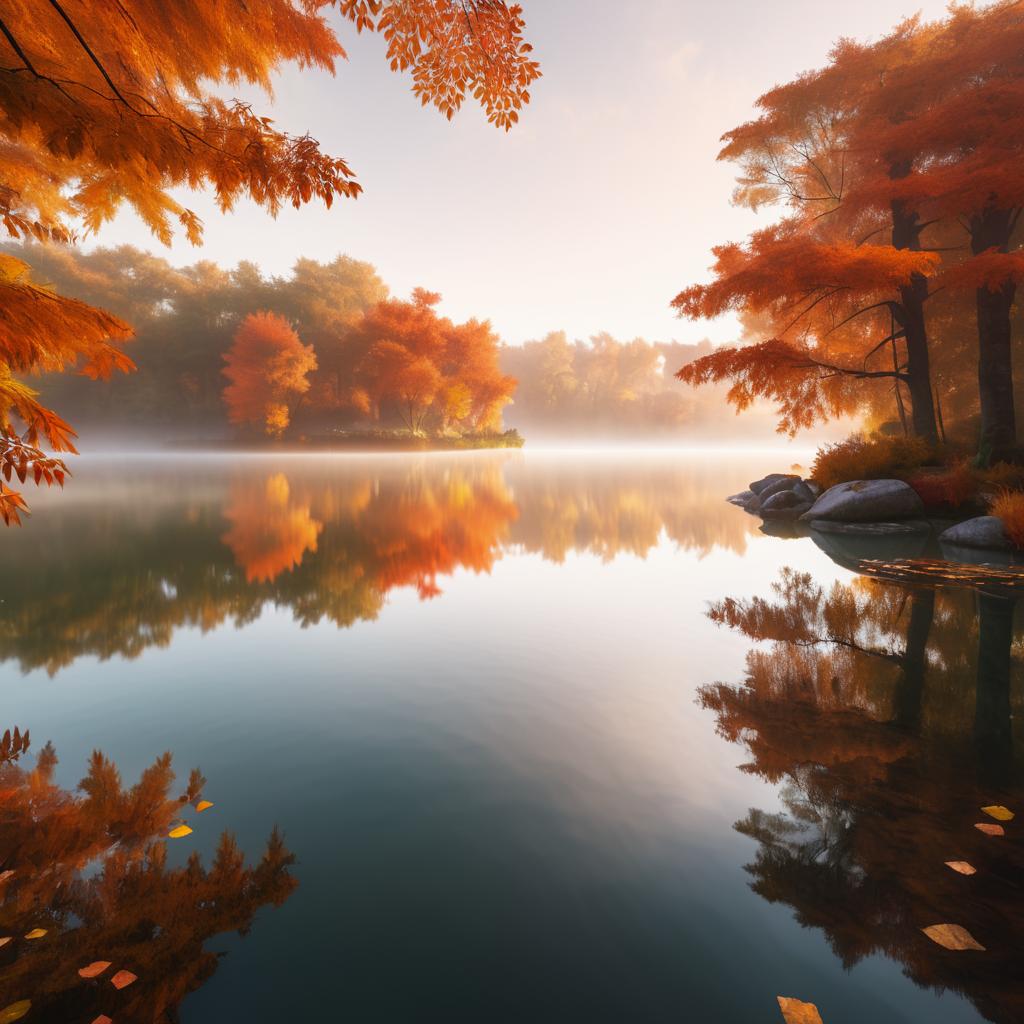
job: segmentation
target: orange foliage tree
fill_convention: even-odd
[[[451,118],[469,94],[481,104],[491,122],[506,130],[514,124],[539,71],[524,40],[521,9],[500,0],[311,0],[253,0],[232,13],[202,0],[122,0],[116,5],[86,3],[81,0],[7,0],[0,15],[0,216],[9,235],[47,241],[72,241],[76,224],[93,233],[127,203],[164,243],[177,225],[197,244],[203,228],[197,216],[172,195],[173,188],[210,188],[224,211],[246,196],[275,214],[284,202],[297,207],[317,197],[329,206],[337,196],[356,196],[361,190],[345,160],[322,153],[314,137],[289,135],[241,100],[224,101],[213,89],[247,83],[270,93],[272,76],[286,61],[331,71],[345,51],[321,11],[332,5],[359,31],[376,31],[385,37],[390,68],[411,73],[415,95]],[[112,344],[130,336],[129,325],[103,312],[26,284],[24,268],[6,263],[0,270],[0,460],[21,478],[60,482],[66,468],[45,458],[37,445],[43,439],[57,452],[73,450],[70,427],[39,404],[11,374],[67,368],[81,361],[84,372],[100,375],[132,365]],[[25,503],[0,484],[0,517],[12,523]],[[25,424],[20,437],[9,424],[12,412]]]
[[[290,423],[293,403],[309,389],[308,373],[316,369],[317,363],[313,348],[302,344],[298,336],[283,317],[267,311],[248,315],[236,331],[233,344],[225,356],[224,375],[231,381],[223,390],[231,424],[258,425],[267,436],[280,436]]]
[[[934,296],[971,292],[978,335],[981,451],[990,459],[1011,457],[1016,445],[1010,330],[1015,285],[1024,265],[1014,234],[1024,202],[1024,187],[1019,170],[1024,151],[1024,26],[1016,0],[981,8],[954,7],[946,19],[929,25],[911,18],[875,44],[862,45],[845,39],[834,48],[829,65],[769,92],[758,101],[761,117],[728,133],[720,157],[741,162],[737,201],[755,208],[770,201],[786,203],[791,212],[783,227],[756,235],[749,246],[718,249],[714,283],[685,290],[675,306],[687,316],[712,316],[732,307],[762,318],[772,347],[725,350],[681,371],[689,383],[725,379],[734,381],[734,400],[741,405],[753,394],[783,399],[783,425],[791,427],[810,395],[823,393],[812,414],[855,410],[854,392],[835,378],[892,377],[899,412],[905,420],[901,387],[909,391],[913,432],[931,442],[938,436],[931,365],[934,339],[926,315]],[[885,258],[878,277],[863,273],[862,254],[868,249]],[[834,256],[823,259],[822,243],[842,249],[856,262],[848,268]],[[802,394],[786,408],[794,377],[805,383]],[[804,273],[793,277],[788,257],[797,259]],[[766,280],[751,289],[749,277],[759,272]],[[880,364],[891,349],[891,369]],[[954,372],[967,375],[963,358]]]
[[[386,300],[371,308],[355,327],[351,344],[364,353],[354,372],[353,405],[380,420],[392,414],[408,429],[418,433],[430,428],[441,432],[447,429],[494,430],[500,426],[502,408],[511,400],[516,380],[500,373],[498,341],[488,322],[472,320],[460,325],[438,315],[434,308],[441,296],[416,288],[410,301]]]

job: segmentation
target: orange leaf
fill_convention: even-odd
[[[944,863],[953,870],[964,875],[972,875],[976,873],[976,869],[969,863],[964,861],[949,861]]]
[[[171,830],[167,835],[171,838],[182,838],[189,835],[193,832],[192,828],[185,824],[181,824]]]
[[[214,806],[212,802],[204,800],[200,800],[195,806],[195,810],[200,813]]]
[[[1000,825],[984,822],[982,823],[976,823],[975,828],[984,833],[991,836],[1005,836],[1005,829]]]
[[[126,970],[119,970],[111,979],[111,984],[117,989],[122,989],[134,983],[138,976]]]
[[[30,940],[34,940],[43,937],[47,934],[47,929],[36,928],[30,931],[25,935],[25,939]]]
[[[798,999],[788,997],[778,996],[777,1001],[787,1024],[823,1024],[820,1014],[815,1004],[804,1002]]]
[[[95,961],[84,967],[78,970],[79,977],[86,978],[94,978],[105,972],[107,968],[111,966],[111,962],[107,961]]]

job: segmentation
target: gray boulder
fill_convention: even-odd
[[[960,522],[943,532],[939,538],[941,544],[950,546],[998,551],[1011,551],[1012,546],[1005,532],[1002,521],[994,516],[981,516]]]
[[[781,481],[789,480],[794,481],[801,479],[794,474],[787,474],[773,473],[759,480],[750,483],[749,488],[754,494],[759,495],[767,488]]]
[[[791,489],[803,500],[812,505],[821,492],[821,488],[815,484],[808,481],[799,480]]]
[[[792,490],[802,482],[798,476],[786,476],[764,487],[760,492],[758,496],[762,503],[774,495]]]
[[[834,486],[823,493],[803,517],[808,520],[832,520],[866,522],[876,522],[918,517],[924,514],[924,505],[919,495],[906,482],[891,479],[846,482]]]
[[[790,509],[800,505],[805,505],[809,508],[810,504],[792,489],[778,491],[766,498],[761,497],[761,506],[760,510],[762,513],[773,510]]]
[[[728,497],[726,501],[743,508],[748,508],[751,504],[757,500],[757,495],[752,491],[748,490]]]

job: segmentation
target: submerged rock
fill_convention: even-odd
[[[923,516],[925,510],[924,505],[919,495],[905,482],[893,479],[848,482],[836,485],[824,492],[804,516],[808,520],[835,520],[851,522],[883,522]]]
[[[932,528],[928,521],[915,519],[895,522],[848,522],[819,519],[810,521],[810,528],[819,532],[868,537],[880,537],[930,533]]]
[[[956,547],[1002,551],[1011,551],[1012,547],[1001,520],[994,516],[981,516],[966,520],[953,526],[942,533],[939,539],[942,544]]]

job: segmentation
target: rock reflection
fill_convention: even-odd
[[[152,646],[166,646],[181,627],[209,630],[227,622],[240,626],[253,621],[268,604],[289,609],[302,626],[326,620],[342,628],[378,616],[393,590],[410,586],[423,600],[441,595],[445,578],[462,569],[485,574],[510,551],[528,551],[558,563],[575,551],[609,560],[624,554],[645,558],[665,536],[681,547],[705,553],[717,547],[741,552],[755,522],[737,510],[721,508],[722,471],[664,460],[631,459],[583,466],[560,459],[533,463],[514,457],[424,458],[292,461],[286,472],[227,462],[228,473],[191,466],[188,475],[155,474],[114,495],[103,491],[104,479],[97,474],[92,483],[101,501],[89,502],[89,481],[75,481],[81,503],[57,506],[20,535],[17,548],[5,553],[7,571],[0,576],[0,659],[17,659],[24,671],[41,668],[53,674],[84,655],[134,657]]]
[[[133,787],[123,786],[117,767],[99,752],[94,753],[76,793],[62,788],[53,779],[58,757],[49,743],[29,765],[28,739],[16,733],[0,752],[0,1007],[29,999],[32,1021],[53,1022],[104,1019],[131,1021],[177,1021],[180,1001],[207,981],[217,969],[218,955],[203,948],[208,939],[223,932],[247,932],[259,907],[284,903],[297,885],[288,870],[294,859],[275,830],[259,863],[249,867],[231,835],[224,832],[208,869],[194,853],[182,867],[168,864],[168,831],[184,818],[199,830],[213,826],[211,810],[199,817],[191,806],[200,800],[205,780],[193,770],[182,795],[173,797],[174,776],[169,753],[158,758]],[[95,978],[83,978],[78,971],[98,962],[110,962]]]
[[[1014,599],[961,589],[905,587],[865,577],[824,590],[808,576],[786,570],[770,599],[726,600],[712,607],[710,616],[760,644],[749,652],[743,685],[716,684],[702,689],[701,702],[715,713],[720,735],[746,749],[751,760],[741,767],[779,786],[782,814],[753,809],[734,827],[759,843],[754,862],[747,866],[755,893],[791,907],[802,925],[821,929],[846,968],[879,952],[897,961],[918,985],[956,991],[969,999],[987,1020],[1007,1023],[1024,1019],[1024,992],[1019,984],[1024,927],[1021,923],[1024,847],[1013,827],[995,839],[972,827],[985,817],[980,808],[997,802],[1022,809],[1020,738],[1022,625]],[[932,943],[920,929],[943,921],[964,925],[988,950],[983,953],[953,953]],[[945,866],[949,860],[968,861],[978,872],[967,878]]]

